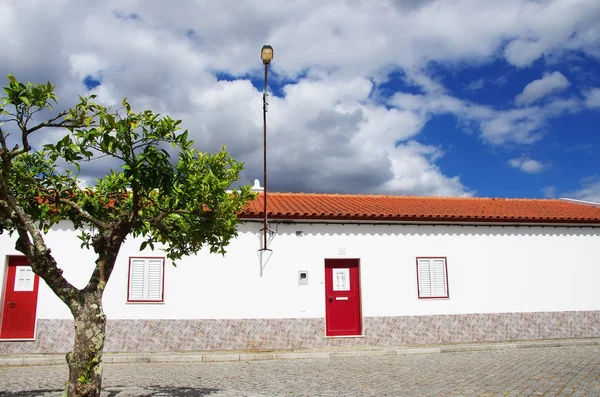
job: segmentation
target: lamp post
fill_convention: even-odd
[[[263,194],[264,213],[263,224],[263,231],[264,239],[262,251],[268,250],[267,243],[268,234],[267,211],[267,135],[266,116],[268,104],[267,82],[268,80],[268,67],[273,58],[273,48],[269,45],[263,45],[261,52],[261,59],[264,65],[264,80],[263,103],[263,129],[264,151],[263,163],[264,167],[263,184],[264,189]]]

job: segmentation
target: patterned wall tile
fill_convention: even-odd
[[[105,344],[105,352],[163,351],[257,350],[313,348],[353,346],[377,346],[484,342],[568,338],[600,337],[600,311],[583,311],[579,312],[552,312],[446,315],[387,317],[368,317],[364,319],[363,337],[351,338],[325,338],[325,320],[321,318],[304,319],[182,320],[109,320],[107,324],[107,338]],[[51,353],[70,351],[73,339],[73,322],[69,320],[38,320],[36,340],[20,342],[0,341],[0,354]]]

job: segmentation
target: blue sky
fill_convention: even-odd
[[[542,197],[554,196],[559,192],[573,192],[579,188],[581,180],[592,177],[600,171],[598,160],[600,145],[600,110],[592,108],[548,120],[539,129],[542,138],[528,145],[508,144],[497,146],[483,143],[477,135],[462,125],[454,115],[446,114],[435,116],[426,124],[420,136],[419,142],[439,144],[446,153],[437,163],[444,172],[451,175],[460,174],[464,185],[475,187],[479,196]],[[434,75],[451,92],[462,99],[506,110],[514,106],[515,97],[530,83],[541,78],[549,70],[561,73],[570,83],[569,87],[552,94],[556,98],[582,97],[581,91],[587,87],[600,85],[600,64],[598,60],[579,54],[577,60],[554,65],[550,68],[542,61],[536,62],[527,69],[515,68],[503,60],[496,60],[484,65],[464,65],[458,69],[452,66],[434,65]],[[510,159],[533,159],[543,165],[539,168],[534,166],[530,168],[511,166]],[[388,82],[389,91],[406,90],[400,78]],[[590,73],[582,76],[573,66]]]
[[[272,44],[275,53],[269,76],[270,102],[268,117],[269,187],[271,191],[510,197],[566,197],[600,202],[600,130],[600,3],[596,0],[516,0],[494,1],[464,0],[383,0],[376,2],[297,0],[266,5],[258,0],[182,1],[168,5],[156,0],[89,2],[32,0],[24,2],[0,1],[0,22],[7,32],[0,74],[14,73],[21,80],[54,82],[63,106],[72,106],[79,94],[94,93],[104,103],[117,106],[125,96],[136,109],[148,108],[180,118],[201,151],[213,151],[226,144],[232,155],[246,164],[241,184],[262,178],[262,102],[263,71],[259,56],[262,44]],[[81,176],[89,181],[117,164],[98,162]],[[56,134],[45,134],[39,142],[56,138]]]

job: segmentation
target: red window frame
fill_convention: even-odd
[[[449,293],[448,270],[448,264],[447,257],[437,256],[421,256],[416,258],[416,268],[415,266],[416,274],[417,289],[418,295],[418,299],[449,299]],[[445,275],[445,279],[446,295],[441,296],[421,296],[419,276],[419,259],[435,260],[434,259],[444,259]]]
[[[128,262],[128,276],[127,299],[127,303],[163,303],[165,299],[164,283],[165,277],[165,269],[166,257],[154,256],[130,256]],[[152,259],[158,259],[162,260],[162,269],[161,292],[161,300],[139,299],[134,300],[130,299],[131,277],[131,267],[133,259],[143,259],[147,260]]]

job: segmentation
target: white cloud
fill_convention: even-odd
[[[70,70],[76,79],[81,80],[85,79],[87,76],[91,76],[95,78],[99,78],[103,69],[107,66],[104,59],[102,59],[95,53],[88,52],[88,53],[71,54],[69,57]]]
[[[562,100],[518,109],[497,109],[462,100],[450,94],[436,76],[425,71],[432,61],[449,65],[480,64],[503,58],[512,65],[525,66],[543,57],[558,57],[571,50],[598,58],[597,22],[600,18],[600,1],[588,0],[530,2],[518,0],[491,2],[478,0],[353,2],[340,0],[320,1],[275,2],[266,8],[259,0],[238,0],[233,8],[229,1],[180,2],[166,8],[161,1],[144,0],[86,2],[64,1],[0,2],[0,24],[8,33],[2,44],[1,76],[11,72],[21,79],[57,83],[61,105],[72,106],[83,89],[81,80],[89,75],[103,80],[94,90],[105,104],[118,104],[126,96],[136,109],[149,108],[182,119],[200,150],[215,150],[225,143],[234,156],[246,163],[245,183],[262,174],[262,123],[260,91],[250,81],[261,79],[260,46],[271,43],[276,51],[270,81],[279,83],[282,94],[272,96],[269,117],[269,158],[270,186],[281,190],[342,191],[460,195],[473,193],[454,175],[446,175],[436,162],[443,151],[435,145],[421,145],[416,142],[427,121],[435,114],[454,114],[464,125],[472,126],[485,142],[497,145],[510,143],[527,144],[541,139],[548,119],[577,109],[577,101]],[[375,84],[386,80],[390,72],[402,70],[408,83],[418,86],[425,95],[396,94],[392,108],[377,101],[372,94]],[[594,104],[595,94],[588,96],[587,105]],[[137,19],[116,17],[134,14]]]
[[[534,107],[533,108],[517,109],[513,109],[506,111],[494,111],[490,117],[481,119],[481,135],[484,140],[495,145],[500,145],[509,143],[526,144],[531,144],[537,142],[542,138],[543,130],[545,126],[545,116],[540,108]]]
[[[416,195],[465,196],[471,196],[477,192],[468,189],[462,184],[458,176],[452,177],[451,178],[444,176],[440,169],[433,163],[444,154],[441,150],[433,146],[422,145],[414,141],[410,141],[399,146],[390,153],[392,161],[392,170],[395,178],[389,180],[384,186],[382,190],[385,193],[394,193],[399,191],[405,194]]]
[[[465,86],[465,89],[471,91],[475,91],[480,90],[484,87],[485,83],[485,79],[481,78],[480,79],[474,80]]]
[[[525,67],[530,65],[539,58],[550,55],[560,55],[569,50],[579,50],[590,56],[596,57],[600,56],[598,47],[592,43],[597,40],[598,34],[597,23],[599,16],[598,2],[594,0],[575,0],[571,1],[560,1],[520,2],[519,15],[514,17],[521,23],[520,34],[511,41],[505,48],[504,55],[508,62],[519,67]],[[502,14],[506,15],[510,12],[507,8]]]
[[[548,164],[545,164],[541,162],[530,158],[525,156],[519,158],[515,158],[508,160],[508,163],[511,167],[516,168],[523,172],[531,174],[539,173],[543,171],[548,168]]]
[[[600,203],[600,177],[596,176],[591,176],[585,178],[580,181],[581,187],[577,190],[566,194],[563,196],[570,198],[598,203]]]
[[[561,91],[571,86],[569,82],[560,72],[556,71],[549,74],[545,74],[542,79],[535,80],[530,83],[523,89],[522,93],[516,96],[515,100],[515,104],[519,106],[524,106],[529,105],[550,94]]]
[[[546,186],[543,188],[541,190],[544,195],[544,197],[548,199],[552,199],[556,198],[556,194],[557,190],[556,186],[548,185],[550,186]]]
[[[586,106],[590,108],[600,108],[600,88],[594,88],[586,92],[585,97],[586,101],[585,102]]]
[[[519,144],[531,144],[541,140],[548,120],[579,110],[581,105],[577,99],[558,99],[541,106],[534,106],[504,110],[499,110],[492,107],[479,105],[445,94],[436,93],[421,95],[398,93],[388,100],[390,105],[415,112],[427,117],[438,114],[454,114],[465,126],[474,125],[484,141],[493,145],[502,145],[514,143]]]

